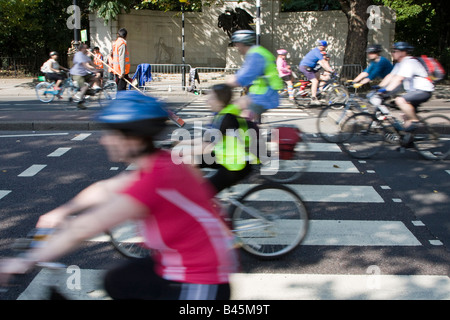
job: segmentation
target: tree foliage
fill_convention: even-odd
[[[446,70],[450,70],[450,1],[446,0],[433,0],[429,1],[423,0],[375,0],[376,4],[385,5],[390,7],[395,10],[397,16],[395,41],[406,41],[412,44],[416,48],[413,54],[418,55],[424,54],[432,56],[440,60]]]

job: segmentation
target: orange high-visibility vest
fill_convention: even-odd
[[[96,68],[103,69],[103,65],[102,60],[103,62],[103,57],[101,53],[96,53],[94,56],[94,62],[93,60],[94,64],[98,67]]]
[[[129,74],[130,70],[130,64],[129,53],[127,47],[127,43],[123,38],[119,37],[114,43],[113,48],[113,58],[112,56],[113,70],[118,74]],[[119,55],[119,48],[123,45],[125,45],[125,70],[123,73],[120,66]]]

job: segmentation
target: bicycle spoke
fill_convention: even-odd
[[[123,255],[130,258],[142,258],[147,256],[150,254],[150,250],[144,245],[144,241],[139,232],[139,227],[137,223],[133,221],[131,221],[120,225],[110,230],[108,233],[111,239],[111,242],[116,249]]]
[[[444,159],[450,154],[450,119],[441,115],[432,115],[422,120],[418,128],[414,133],[414,145],[417,151],[425,158],[431,160],[439,160]]]
[[[234,231],[242,244],[242,248],[249,253],[260,258],[275,258],[287,254],[297,247],[305,237],[308,226],[308,217],[306,209],[301,200],[294,192],[287,188],[277,185],[261,185],[247,192],[239,201],[241,205],[231,207],[232,225]]]
[[[344,150],[354,158],[362,159],[371,157],[377,153],[384,144],[385,134],[384,128],[381,123],[376,120],[372,115],[364,113],[356,114],[351,117],[343,124],[341,132],[342,138],[342,146]]]

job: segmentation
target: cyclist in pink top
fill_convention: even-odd
[[[287,52],[285,49],[281,49],[277,50],[277,52],[278,56],[276,62],[280,78],[287,84],[288,88],[289,99],[292,100],[294,99],[293,90],[292,71],[286,60]]]
[[[123,173],[113,178],[93,184],[67,203],[40,217],[37,228],[58,228],[42,248],[31,249],[25,257],[12,258],[2,262],[0,269],[0,284],[7,282],[11,274],[24,273],[40,261],[51,261],[60,257],[76,247],[81,242],[129,220],[139,221],[145,243],[156,252],[147,258],[127,260],[125,264],[108,272],[105,277],[105,289],[113,299],[190,299],[230,299],[229,275],[237,270],[237,255],[233,246],[233,237],[212,203],[213,192],[196,168],[181,164],[177,165],[173,163],[169,152],[156,149],[153,143],[154,137],[164,129],[167,118],[167,114],[160,101],[133,91],[122,93],[98,115],[98,121],[110,128],[100,141],[105,147],[111,161],[124,161],[136,164],[137,170]],[[85,212],[70,220],[65,219],[70,215],[81,211]]]

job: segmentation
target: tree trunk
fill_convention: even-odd
[[[346,15],[348,23],[348,33],[346,42],[346,46],[344,58],[344,64],[360,64],[362,67],[366,67],[366,53],[368,33],[367,21],[369,17],[369,13],[367,11],[369,6],[373,5],[373,0],[339,0],[342,6],[342,10]]]

